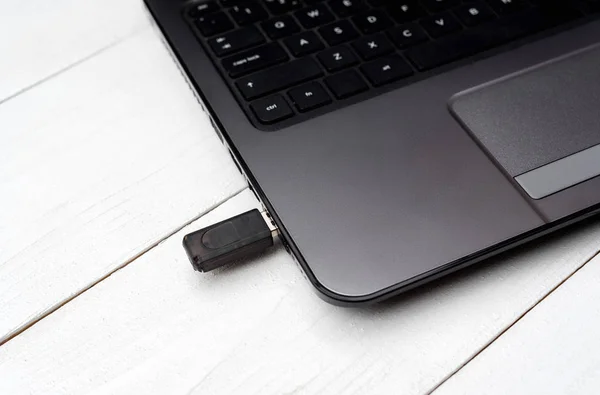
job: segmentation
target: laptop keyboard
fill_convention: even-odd
[[[255,125],[285,126],[390,90],[429,76],[441,67],[510,42],[600,11],[600,0],[387,0],[209,0],[194,3],[186,8],[185,15],[238,100]]]

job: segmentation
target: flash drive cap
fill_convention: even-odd
[[[184,237],[183,244],[187,254],[196,271],[207,272],[249,255],[258,253],[273,245],[272,231],[259,211],[255,209],[189,234]]]

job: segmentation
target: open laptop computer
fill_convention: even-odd
[[[379,301],[600,212],[600,0],[199,0],[145,0],[148,8],[222,140],[257,195],[278,224],[284,243],[321,296],[332,303],[351,305]]]

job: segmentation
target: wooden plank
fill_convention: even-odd
[[[15,98],[0,105],[0,127],[3,141],[0,147],[0,187],[3,208],[0,215],[0,343],[18,331],[198,216],[247,186],[158,37],[148,26],[145,31],[131,39]]]
[[[600,256],[597,256],[530,312],[513,327],[436,391],[434,395],[457,394],[591,394],[597,394],[600,387],[600,376],[598,372],[600,364],[600,338],[598,334],[600,330],[600,287]]]
[[[143,2],[136,0],[29,0],[27,1],[4,1],[0,7],[0,50],[1,57],[0,66],[0,102],[60,71],[102,49],[108,47],[148,25],[148,20],[143,13]]]
[[[256,206],[255,198],[247,191],[222,205],[5,344],[0,350],[0,393],[20,394],[33,393],[71,394],[75,393],[210,394],[274,394],[291,393],[314,394],[426,394],[508,327],[600,248],[600,223],[588,224],[442,281],[392,302],[364,309],[336,308],[319,300],[285,251],[280,248],[242,265],[203,276],[193,271],[180,244],[184,234]]]

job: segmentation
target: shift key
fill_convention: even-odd
[[[224,67],[230,75],[233,78],[256,71],[275,64],[280,63],[288,59],[288,56],[279,44],[275,42],[271,42],[271,43],[257,47],[223,59],[222,63]]]
[[[284,89],[289,87],[321,76],[323,73],[318,64],[311,58],[303,58],[239,79],[236,84],[244,97],[249,100],[277,91]]]

